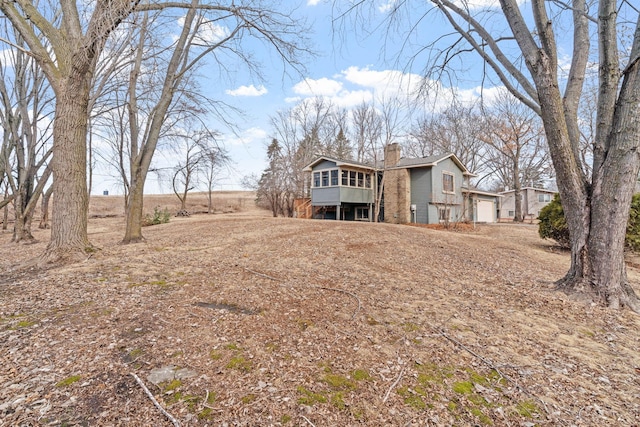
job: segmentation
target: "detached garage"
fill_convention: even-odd
[[[470,221],[482,223],[492,223],[497,222],[499,202],[498,201],[501,195],[476,189],[463,189],[463,193],[467,196],[468,203],[467,208],[467,220]]]

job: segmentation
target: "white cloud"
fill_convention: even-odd
[[[304,96],[335,96],[342,88],[342,83],[332,79],[324,78],[315,80],[313,79],[307,78],[293,86],[293,90],[296,94]]]
[[[257,88],[253,85],[246,86],[242,85],[236,89],[230,90],[226,90],[225,93],[231,96],[235,96],[256,97],[264,95],[269,91],[265,87],[261,85]]]
[[[205,23],[198,32],[198,38],[199,40],[208,44],[214,43],[222,40],[230,35],[230,32],[228,28],[216,24],[210,23]]]
[[[196,41],[198,43],[208,45],[220,41],[226,37],[229,36],[230,32],[228,28],[219,25],[211,22],[205,22],[198,30]],[[180,27],[184,27],[183,26],[185,22],[185,17],[180,17],[177,22]],[[175,35],[174,38],[178,38]]]
[[[367,88],[375,92],[376,97],[384,99],[399,97],[408,98],[414,96],[422,83],[424,79],[420,76],[415,74],[407,74],[397,70],[386,70],[378,71],[367,68],[349,67],[341,73],[348,82]]]
[[[264,129],[257,127],[251,127],[243,131],[238,135],[227,135],[223,136],[222,140],[225,145],[237,146],[240,145],[249,145],[255,142],[259,142],[261,144],[267,139],[268,133]]]
[[[388,12],[394,8],[397,2],[397,0],[388,0],[378,6],[378,9],[380,13],[386,13]]]
[[[406,108],[408,114],[419,114],[423,112],[436,112],[446,109],[455,99],[466,104],[472,104],[482,97],[484,102],[491,104],[497,99],[499,93],[505,89],[501,86],[497,87],[485,87],[479,86],[470,88],[444,87],[440,82],[432,81],[425,81],[423,77],[417,74],[405,73],[399,70],[374,70],[368,67],[351,66],[330,78],[308,79],[295,85],[294,90],[298,96],[285,99],[287,103],[297,103],[314,96],[322,96],[338,107],[348,109],[356,107],[363,102],[372,103],[377,106],[387,102],[397,102]]]
[[[0,49],[0,66],[7,67],[13,67],[14,63],[14,55],[10,49]]]
[[[320,0],[308,0],[307,2],[307,6],[315,6],[319,4],[320,2]]]
[[[346,90],[329,99],[335,104],[340,107],[346,108],[355,107],[364,102],[371,102],[374,98],[374,92],[367,90],[362,90],[346,91]]]
[[[468,105],[470,105],[476,102],[481,98],[486,105],[491,105],[498,101],[502,94],[503,95],[506,90],[504,86],[487,87],[477,86],[477,87],[466,89],[456,89],[456,95],[457,99]]]

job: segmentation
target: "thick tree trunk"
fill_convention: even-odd
[[[33,243],[35,240],[31,232],[32,212],[27,211],[26,208],[25,198],[23,194],[19,194],[15,202],[15,218],[12,242],[17,243]]]
[[[590,212],[585,218],[584,228],[587,232],[585,241],[578,241],[572,236],[572,266],[570,272],[560,283],[561,289],[574,294],[585,294],[598,303],[616,309],[627,307],[640,314],[640,300],[628,282],[624,257],[624,246],[631,201],[640,167],[640,127],[637,122],[640,112],[640,62],[638,60],[627,69],[613,116],[613,121],[607,142],[603,146],[608,147],[602,159],[601,166],[595,175],[591,190],[590,205],[585,206],[584,212]],[[580,230],[576,230],[578,237],[582,237]]]
[[[2,230],[7,230],[8,228],[9,208],[9,203],[7,201],[9,198],[8,185],[5,190],[4,197],[4,202],[7,202],[2,208],[3,209],[3,213]]]
[[[125,244],[141,242],[145,240],[142,234],[143,208],[143,198],[144,194],[143,189],[145,179],[136,174],[132,178],[125,214],[126,218],[126,224],[125,235],[121,243]]]
[[[88,206],[86,172],[86,144],[89,92],[89,73],[73,73],[59,87],[56,94],[56,107],[53,131],[54,141],[54,154],[52,159],[53,177],[51,239],[43,257],[45,262],[56,262],[60,260],[76,260],[84,257],[91,246],[87,233],[87,212]]]
[[[600,299],[593,272],[595,267],[593,262],[603,264],[611,261],[610,257],[606,256],[595,260],[590,237],[592,230],[605,226],[604,219],[592,215],[592,200],[591,192],[593,188],[588,186],[573,152],[566,123],[564,119],[564,108],[557,82],[551,69],[552,64],[546,60],[545,56],[541,55],[534,74],[541,104],[542,117],[553,163],[556,171],[558,187],[570,235],[571,247],[571,265],[565,277],[557,282],[558,288],[573,296],[588,300],[595,301]]]
[[[8,204],[3,207],[3,223],[2,228],[3,230],[7,230],[8,229],[8,225],[9,209],[8,210],[9,205]]]
[[[53,187],[49,187],[43,195],[41,205],[41,217],[39,225],[39,229],[45,229],[50,228],[49,221],[49,202],[53,191]]]
[[[573,292],[586,292],[599,303],[617,309],[626,306],[640,314],[640,300],[628,282],[624,257],[624,246],[631,201],[640,167],[640,127],[637,123],[637,118],[640,114],[640,64],[637,60],[627,71],[613,117],[613,125],[606,145],[608,149],[603,157],[602,165],[595,176],[592,188],[590,224],[586,249],[583,253],[582,278],[565,278],[562,284],[563,289]]]

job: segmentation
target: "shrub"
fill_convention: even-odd
[[[569,231],[565,219],[563,209],[560,200],[559,195],[556,194],[553,199],[549,204],[542,208],[539,214],[539,227],[538,231],[541,238],[546,239],[554,239],[562,248],[570,248]]]
[[[562,248],[570,248],[569,231],[565,219],[559,196],[557,194],[552,201],[540,211],[539,218],[539,235],[544,239],[554,239]],[[633,196],[631,206],[627,227],[625,241],[625,246],[634,251],[640,251],[640,193]]]
[[[160,208],[156,206],[152,215],[147,214],[143,220],[143,226],[149,226],[167,223],[169,222],[171,216],[167,208],[160,210]]]

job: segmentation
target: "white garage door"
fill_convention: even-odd
[[[478,200],[477,207],[477,222],[495,222],[494,204],[492,201]]]

